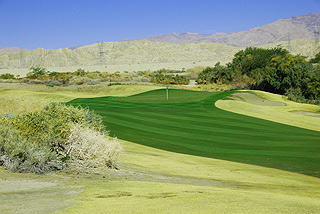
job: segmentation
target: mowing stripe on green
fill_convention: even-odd
[[[313,131],[228,112],[215,107],[214,103],[218,100],[227,98],[232,92],[213,93],[171,89],[169,91],[169,100],[166,100],[166,89],[160,89],[128,97],[104,97],[72,100],[70,104],[87,106],[101,115],[111,135],[121,139],[169,151],[239,162],[252,164],[281,169],[305,174],[320,177],[320,132]]]

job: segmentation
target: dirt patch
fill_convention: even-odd
[[[67,185],[57,181],[55,177],[51,178],[31,174],[9,173],[2,169],[0,169],[0,213],[5,214],[9,214],[22,213],[26,214],[31,213],[33,214],[38,213],[52,213],[73,206],[73,201],[77,196],[82,191],[79,186],[75,186]]]
[[[243,101],[251,104],[265,106],[286,106],[286,103],[282,102],[273,101],[265,99],[255,94],[251,93],[236,93],[230,98],[237,100]]]
[[[291,113],[293,113],[307,116],[316,117],[320,118],[320,113],[311,112],[303,111],[291,111]]]

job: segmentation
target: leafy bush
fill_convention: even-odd
[[[111,82],[113,83],[109,83],[108,86],[119,85],[124,85],[122,83],[118,82]]]
[[[181,76],[177,74],[177,75],[160,73],[157,72],[151,77],[150,82],[154,83],[169,84],[187,85],[188,85],[190,80],[185,76]]]
[[[225,84],[230,82],[231,81],[232,81],[234,75],[233,75],[232,71],[225,66],[221,65],[219,61],[214,67],[208,67],[206,68],[201,72],[196,80],[197,83],[200,84],[208,84],[212,83]]]
[[[290,88],[304,90],[306,86],[304,81],[308,76],[309,73],[312,69],[312,65],[308,63],[303,56],[293,56],[290,54],[285,55],[287,56],[281,57],[279,56],[272,59],[270,64],[266,68],[266,76],[265,80],[267,84],[264,90],[280,94],[285,94],[287,90],[292,89]]]
[[[45,69],[47,68],[37,67],[31,67],[30,70],[31,70],[28,74],[27,72],[27,77],[31,78],[35,78],[40,76],[48,74],[47,70]]]
[[[1,74],[0,77],[0,79],[15,79],[15,76],[14,75],[9,73],[4,73],[6,74]]]
[[[76,71],[72,73],[74,74],[72,75],[81,76],[85,76],[87,72],[84,70],[80,68]]]
[[[278,47],[267,49],[255,47],[248,47],[244,50],[242,50],[236,53],[231,63],[226,64],[231,70],[235,71],[239,71],[242,75],[246,75],[250,77],[255,77],[257,72],[264,68],[270,63],[271,59],[280,56],[280,57],[284,56],[289,53],[288,50],[282,48],[282,47],[278,46]]]
[[[116,161],[122,150],[120,143],[115,139],[111,139],[103,133],[93,130],[87,127],[84,127],[78,124],[72,126],[67,142],[68,146],[68,155],[71,159],[74,164],[82,166],[93,167],[101,167],[106,166],[111,168],[115,168]]]
[[[119,154],[121,149],[116,140],[111,140],[107,137],[108,133],[105,129],[101,117],[88,109],[74,107],[59,103],[51,103],[42,110],[22,115],[4,114],[0,117],[0,154],[1,158],[0,165],[4,165],[10,170],[17,170],[23,172],[31,172],[40,173],[52,170],[59,169],[63,166],[61,160],[68,159],[68,154],[73,155],[72,160],[86,166],[93,167],[98,166],[98,162],[109,167],[114,167],[115,161]],[[85,154],[80,155],[81,151],[86,151]]]
[[[17,130],[13,127],[3,123],[0,123],[0,164],[6,167],[9,171],[30,172],[40,174],[46,172],[62,168],[63,166],[62,162],[58,159],[56,155],[51,151],[49,147],[45,146],[41,146],[37,144],[34,144],[21,136]]]
[[[22,135],[27,137],[28,139],[32,139],[38,143],[43,143],[44,139],[51,140],[49,139],[56,140],[62,142],[66,141],[72,123],[79,123],[94,129],[98,131],[104,131],[105,129],[101,117],[88,109],[80,108],[82,107],[77,108],[60,103],[51,103],[40,111],[28,113],[29,114],[19,115],[12,119],[11,124],[15,126],[19,130]]]

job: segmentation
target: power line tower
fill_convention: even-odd
[[[104,46],[103,42],[97,42],[98,46],[98,55],[99,61],[98,59],[98,64],[105,64],[104,55],[105,54],[104,51]]]

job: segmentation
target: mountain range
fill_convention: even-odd
[[[319,32],[320,18],[320,13],[313,13],[307,15],[282,19],[267,25],[246,31],[234,33],[216,33],[210,34],[188,33],[177,33],[157,35],[140,39],[124,41],[96,43],[91,45],[55,50],[48,50],[41,48],[36,49],[32,51],[16,47],[0,49],[0,69],[6,69],[29,68],[32,66],[40,66],[53,68],[57,68],[75,66],[93,66],[100,65],[104,67],[116,66],[117,69],[133,70],[133,65],[138,65],[140,70],[142,64],[146,65],[143,69],[147,69],[151,66],[157,64],[160,69],[165,63],[170,67],[183,65],[188,66],[199,65],[204,66],[213,65],[218,61],[225,63],[231,60],[236,52],[248,46],[274,47],[280,45],[288,49],[294,54],[300,54],[311,57],[319,50],[315,43],[320,35],[314,32]],[[118,67],[125,65],[127,67]]]
[[[320,13],[310,13],[310,14],[301,16],[288,18],[279,20],[261,27],[254,28],[247,31],[238,32],[234,33],[214,33],[210,34],[188,33],[176,33],[157,35],[146,37],[139,40],[158,41],[163,41],[173,43],[198,43],[202,42],[209,43],[220,43],[239,47],[256,46],[285,41],[297,39],[315,40],[315,32],[319,32],[320,28]]]

